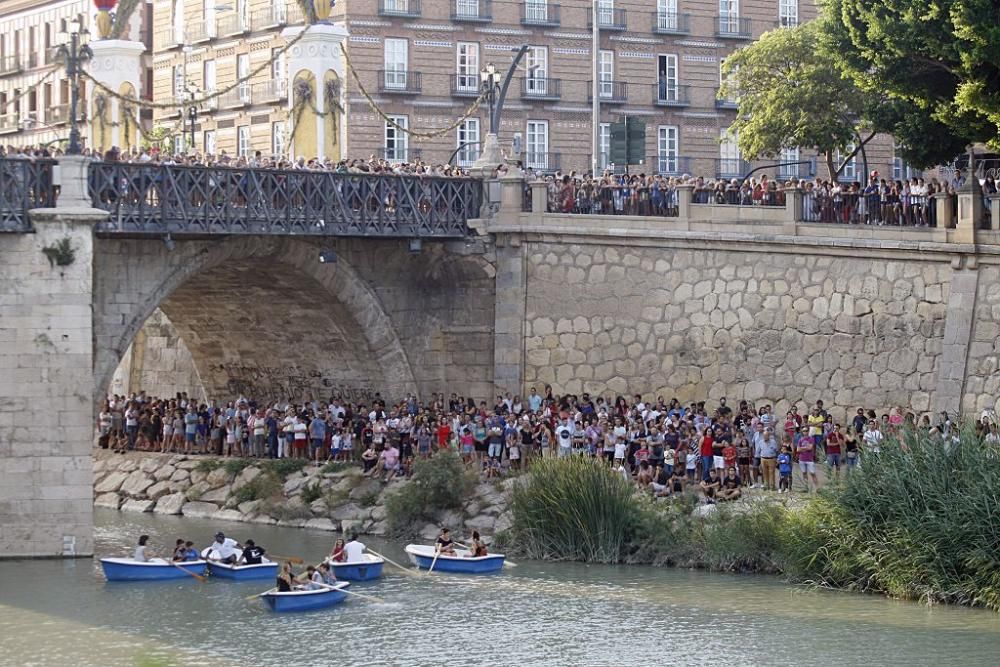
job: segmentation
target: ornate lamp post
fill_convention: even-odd
[[[83,41],[88,34],[79,17],[67,23],[68,32],[60,33],[58,37],[60,42],[56,50],[57,57],[65,64],[67,78],[70,84],[70,128],[68,154],[77,155],[81,154],[80,136],[77,116],[80,88],[80,75],[83,63],[89,61],[92,56],[91,48]]]

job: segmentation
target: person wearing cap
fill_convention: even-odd
[[[235,564],[237,560],[236,551],[242,548],[236,540],[227,537],[220,531],[215,536],[215,541],[205,550],[205,554],[208,560],[217,561],[226,564]]]
[[[256,545],[252,539],[247,539],[243,547],[242,554],[239,560],[240,564],[252,565],[261,564],[266,549]]]

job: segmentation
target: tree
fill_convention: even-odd
[[[877,129],[866,119],[865,111],[876,103],[837,69],[827,55],[818,49],[822,25],[820,21],[811,21],[793,28],[775,30],[764,34],[758,41],[728,57],[723,64],[723,83],[719,94],[720,98],[738,99],[739,114],[730,129],[736,134],[741,153],[750,156],[777,156],[783,147],[795,146],[814,149],[824,157],[831,178],[835,179],[849,161],[875,136]],[[835,165],[835,156],[850,144],[854,149]]]
[[[1000,144],[1000,4],[995,0],[825,0],[823,10],[826,50],[834,57],[839,68],[861,89],[870,92],[877,91],[905,104],[896,108],[898,124],[919,136],[921,126],[934,130],[933,140],[946,139],[948,147],[981,142]],[[904,144],[907,160],[923,167],[952,157],[932,159],[940,151],[928,150],[929,138]]]

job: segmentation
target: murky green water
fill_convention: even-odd
[[[319,665],[490,666],[513,665],[829,665],[995,665],[1000,663],[1000,615],[980,610],[925,606],[875,597],[800,589],[768,577],[722,575],[666,569],[527,563],[494,576],[431,575],[417,578],[397,575],[388,566],[383,581],[353,584],[351,589],[384,598],[383,605],[354,599],[328,610],[298,615],[274,615],[244,597],[268,588],[271,582],[223,582],[105,583],[95,560],[0,562],[0,665],[253,665],[262,667]],[[205,545],[218,527],[240,539],[251,537],[272,551],[319,561],[336,536],[323,532],[98,511],[97,545],[101,555],[126,554],[138,533],[150,533],[160,547],[183,535]],[[405,564],[400,546],[368,539],[372,547]]]

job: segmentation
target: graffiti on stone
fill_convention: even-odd
[[[336,396],[351,402],[370,402],[377,392],[374,388],[366,384],[341,377],[332,369],[305,369],[294,366],[270,366],[262,364],[237,362],[211,365],[209,370],[212,374],[226,378],[221,383],[230,395],[254,397],[262,400],[320,398]]]

